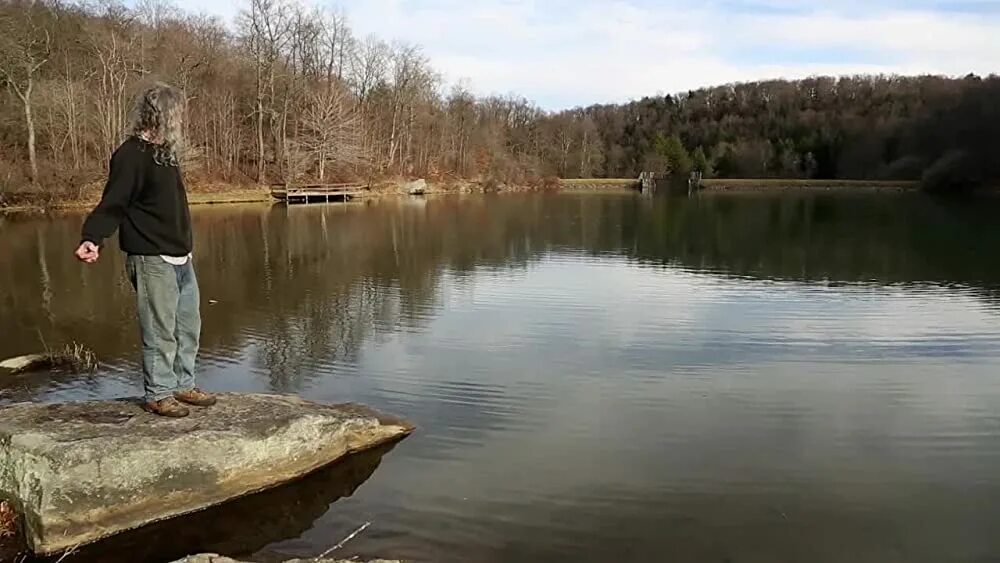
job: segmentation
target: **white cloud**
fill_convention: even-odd
[[[986,74],[1000,69],[1000,34],[995,32],[1000,19],[996,3],[986,0],[963,2],[964,10],[943,10],[928,2],[838,0],[811,9],[787,0],[708,2],[694,3],[689,0],[576,0],[344,0],[343,5],[358,35],[374,34],[388,40],[400,40],[421,45],[448,85],[465,79],[478,94],[517,93],[551,108],[628,99],[735,81],[820,74],[888,73]],[[181,0],[183,6],[228,16],[238,11],[233,3],[204,4]]]

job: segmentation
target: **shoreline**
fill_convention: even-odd
[[[918,191],[920,186],[918,181],[833,180],[801,179],[782,179],[766,178],[764,179],[705,179],[701,181],[701,191],[710,192],[782,191],[809,190],[847,190],[870,191]]]
[[[920,191],[918,181],[823,180],[785,179],[702,179],[700,193],[736,193],[802,191],[876,191],[907,192]],[[504,193],[536,191],[584,192],[638,190],[638,180],[629,178],[584,178],[580,179],[562,179],[540,186],[500,184],[489,189],[482,182],[466,181],[427,182],[426,195],[497,192]],[[227,186],[217,190],[218,184],[205,184],[213,188],[200,187],[196,183],[188,193],[189,205],[214,205],[277,202],[271,195],[269,188],[258,186]],[[40,203],[21,203],[10,205],[0,205],[0,215],[11,214],[90,209],[98,203],[101,193],[91,189],[85,197],[68,199],[55,204]],[[357,199],[363,200],[385,197],[408,196],[404,181],[386,181],[377,183]],[[32,201],[32,196],[25,196],[26,201]]]
[[[574,191],[589,191],[612,190],[631,189],[638,190],[639,183],[638,179],[632,178],[583,178],[579,179],[558,179],[557,188],[561,191],[573,192]]]
[[[203,191],[193,190],[188,193],[188,201],[190,205],[205,205],[265,202],[273,199],[269,191],[256,187],[221,191]],[[84,210],[90,209],[97,205],[100,199],[100,195],[78,199],[72,199],[52,205],[40,204],[20,204],[5,206],[0,206],[0,214],[27,213],[42,213],[51,211]]]
[[[188,205],[212,205],[281,202],[271,195],[270,187],[256,185],[242,186],[232,185],[216,189],[220,184],[193,184],[188,190]],[[37,201],[33,203],[21,203],[10,205],[0,205],[0,215],[26,213],[43,213],[59,211],[90,210],[100,201],[101,191],[95,188],[88,191],[84,197],[67,199],[54,204],[44,202],[42,193],[34,197],[28,195],[22,196],[25,201]],[[428,182],[425,195],[503,192],[505,193],[535,191],[543,191],[543,187],[524,185],[509,185],[501,184],[491,188],[475,181],[452,181],[450,182]],[[356,200],[367,200],[388,197],[410,196],[405,181],[384,181],[374,183],[370,188],[357,196]]]

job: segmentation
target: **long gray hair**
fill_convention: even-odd
[[[182,121],[185,103],[184,92],[166,83],[158,82],[139,93],[135,100],[130,116],[127,130],[128,134],[151,141],[153,147],[155,163],[162,165],[178,166],[184,148],[183,129]]]

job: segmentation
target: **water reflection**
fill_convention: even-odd
[[[475,271],[515,272],[551,253],[582,251],[591,256],[622,256],[652,266],[766,279],[853,283],[958,285],[973,288],[985,298],[996,299],[1000,265],[983,257],[982,250],[1000,244],[1000,232],[992,226],[998,205],[953,203],[908,196],[808,197],[745,195],[678,199],[607,196],[515,196],[438,199],[419,206],[389,202],[366,206],[208,208],[196,210],[197,264],[204,295],[215,302],[205,314],[204,348],[215,362],[224,362],[245,355],[268,370],[272,389],[289,392],[308,384],[310,362],[355,363],[362,343],[401,331],[417,330],[441,304],[441,276],[448,273],[459,284]],[[1,227],[7,250],[0,255],[0,356],[27,353],[50,343],[78,339],[95,348],[102,358],[118,358],[136,347],[131,290],[121,274],[123,261],[116,251],[106,252],[101,265],[88,269],[73,262],[67,249],[78,236],[79,215],[50,218],[8,218]]]
[[[354,206],[198,208],[194,214],[205,324],[201,378],[206,387],[229,391],[288,391],[321,401],[358,401],[408,416],[423,432],[403,445],[359,498],[338,504],[306,531],[265,548],[305,556],[321,552],[365,520],[376,523],[352,547],[364,553],[421,561],[601,561],[615,558],[684,561],[983,561],[1000,550],[988,525],[1000,519],[1000,426],[995,413],[1000,412],[1000,265],[989,259],[1000,238],[993,224],[1000,202],[956,203],[902,195],[727,195],[680,199],[588,194],[439,198],[415,206],[397,200]],[[114,252],[97,268],[83,268],[70,258],[80,217],[7,220],[0,229],[11,249],[0,256],[0,355],[15,355],[72,337],[93,346],[107,363],[90,378],[24,376],[0,381],[0,400],[55,400],[135,394],[137,346],[130,292]]]
[[[173,561],[195,553],[215,553],[233,557],[249,556],[276,542],[299,537],[327,512],[332,504],[345,497],[349,497],[374,474],[382,459],[395,446],[389,445],[356,454],[294,482],[253,495],[237,499],[203,511],[150,525],[82,548],[64,557],[60,555],[51,559],[72,563],[133,563],[139,561]],[[275,553],[275,561],[288,559]]]

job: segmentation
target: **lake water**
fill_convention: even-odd
[[[451,197],[309,207],[231,206],[194,208],[196,265],[203,294],[204,333],[199,382],[210,390],[294,393],[319,401],[356,401],[408,417],[420,430],[383,457],[377,452],[266,496],[172,524],[174,528],[107,550],[97,560],[160,561],[181,551],[222,551],[230,555],[314,556],[368,521],[373,524],[340,553],[442,562],[560,561],[835,562],[996,561],[1000,553],[1000,265],[1000,201],[957,203],[903,195],[705,195],[690,199],[647,198],[629,193]],[[33,375],[0,380],[0,402],[81,400],[139,394],[138,343],[132,295],[119,253],[109,248],[98,265],[86,268],[71,257],[83,216],[0,218],[0,358],[75,339],[95,349],[104,364],[95,376]]]

